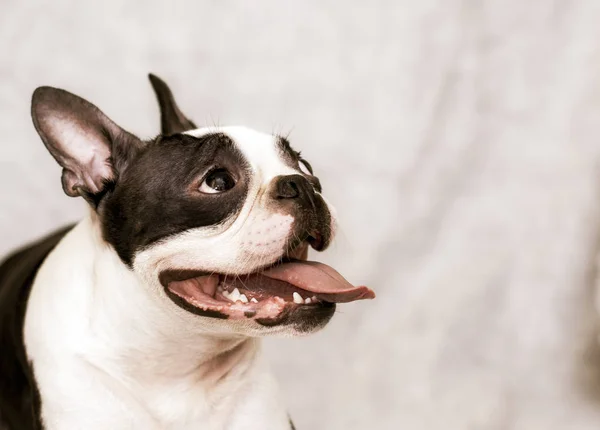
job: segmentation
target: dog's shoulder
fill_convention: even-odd
[[[29,430],[40,428],[38,416],[39,408],[39,400],[36,387],[26,357],[23,341],[23,325],[28,297],[37,271],[47,256],[58,243],[73,226],[68,226],[57,231],[42,239],[11,254],[0,263],[0,352],[0,420],[0,428]]]

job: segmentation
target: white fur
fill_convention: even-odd
[[[256,176],[254,178],[260,184],[266,185],[275,177],[279,175],[292,174],[298,174],[298,170],[293,169],[282,162],[281,155],[275,141],[276,137],[272,135],[260,132],[241,126],[227,126],[225,127],[208,127],[186,132],[188,134],[197,137],[210,133],[219,132],[224,133],[232,138],[237,146],[242,152],[251,166]]]
[[[32,363],[42,398],[42,418],[48,430],[87,429],[243,429],[247,428],[288,429],[287,417],[272,379],[262,366],[258,340],[235,335],[214,335],[189,321],[204,319],[188,315],[181,315],[176,306],[170,306],[158,295],[150,294],[139,278],[122,264],[113,250],[104,244],[99,235],[94,219],[91,215],[74,228],[49,256],[37,276],[29,301],[24,331],[27,354]],[[225,368],[223,379],[217,382],[211,381],[211,370],[219,360],[214,358],[233,347],[241,348],[240,359]]]
[[[282,162],[274,137],[240,127],[225,127],[218,130],[231,136],[250,164],[252,172],[247,198],[239,214],[217,226],[189,230],[153,245],[134,256],[133,271],[125,266],[111,247],[102,240],[96,215],[92,213],[63,239],[43,264],[32,287],[24,326],[25,345],[42,396],[42,418],[48,430],[94,429],[171,429],[175,430],[200,429],[289,429],[288,419],[273,380],[262,364],[259,340],[254,337],[268,332],[293,332],[291,328],[266,328],[252,322],[199,317],[176,306],[167,297],[158,279],[159,272],[167,268],[198,269],[232,273],[245,273],[275,261],[281,256],[294,221],[291,215],[272,212],[266,192],[275,176],[299,173]],[[200,129],[188,133],[197,136],[215,129]]]

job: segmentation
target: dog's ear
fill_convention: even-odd
[[[139,139],[118,126],[94,105],[75,95],[60,89],[49,87],[39,87],[33,92],[31,113],[34,125],[48,150],[62,167],[62,187],[68,196],[82,196],[92,204],[97,204],[99,199],[132,159],[143,144]]]
[[[158,100],[161,116],[161,133],[165,135],[169,135],[177,133],[181,133],[186,131],[195,129],[198,127],[182,113],[178,107],[171,91],[167,84],[162,80],[153,74],[149,74],[149,78]]]

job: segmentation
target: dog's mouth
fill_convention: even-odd
[[[161,274],[160,279],[169,297],[177,304],[187,310],[200,315],[219,318],[238,319],[254,319],[259,323],[265,325],[273,325],[282,323],[292,315],[299,312],[305,316],[309,313],[330,310],[328,318],[332,316],[336,304],[375,298],[374,292],[365,286],[353,286],[334,269],[324,264],[312,261],[289,258],[283,261],[258,272],[242,275],[178,271],[168,271]]]

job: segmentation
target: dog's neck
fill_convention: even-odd
[[[181,315],[182,311],[173,306],[155,291],[148,291],[150,287],[144,284],[134,272],[121,261],[112,247],[103,241],[97,217],[93,213],[74,228],[79,249],[86,249],[92,252],[80,252],[74,257],[86,260],[75,263],[81,267],[90,267],[94,277],[89,297],[93,302],[89,316],[88,359],[106,371],[141,385],[173,384],[176,380],[194,380],[211,390],[230,379],[240,379],[247,370],[251,369],[259,350],[259,340],[242,336],[213,333],[190,326],[189,315]]]
[[[236,428],[285,428],[289,426],[286,412],[280,401],[276,383],[263,366],[258,339],[212,331],[211,322],[184,312],[163,297],[164,291],[152,291],[142,280],[119,259],[112,247],[102,240],[99,225],[92,215],[81,222],[62,240],[40,268],[30,296],[24,331],[27,351],[37,377],[46,382],[41,387],[42,399],[48,399],[58,393],[71,410],[85,411],[80,418],[84,423],[88,416],[92,420],[87,428],[114,428],[131,422],[131,428],[168,429],[223,428],[230,425]],[[41,402],[46,419],[58,424],[71,415],[64,415],[59,403],[52,404]]]

